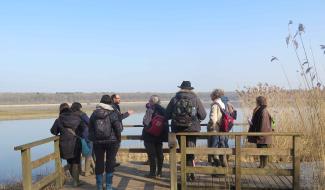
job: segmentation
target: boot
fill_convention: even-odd
[[[91,157],[87,157],[86,159],[85,157],[85,172],[84,176],[86,177],[92,175],[93,174],[91,166],[92,161],[91,160],[92,158]]]
[[[106,190],[113,190],[112,187],[112,185],[113,173],[106,173]]]
[[[156,176],[158,177],[162,177],[162,170],[163,164],[163,160],[158,160],[157,174]]]
[[[72,173],[73,185],[74,187],[78,187],[80,182],[79,179],[79,164],[72,164]]]
[[[152,160],[151,162],[150,160],[150,171],[148,175],[146,175],[146,177],[151,178],[155,178],[156,176],[156,160]]]
[[[224,155],[219,155],[219,157],[221,164],[222,167],[228,167],[227,157]]]
[[[265,168],[268,162],[268,157],[263,155],[264,156],[260,156],[260,164],[259,168]]]
[[[97,190],[103,190],[103,174],[99,174],[101,175],[96,175],[96,186]]]

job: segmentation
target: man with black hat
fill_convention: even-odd
[[[166,114],[167,118],[172,120],[171,123],[171,131],[176,133],[179,132],[200,132],[201,129],[200,122],[205,119],[206,115],[207,115],[202,103],[195,93],[193,92],[193,88],[190,81],[183,81],[181,85],[182,86],[178,86],[181,90],[172,98],[168,105],[166,109]],[[196,147],[196,136],[188,136],[186,139],[186,147]],[[192,154],[186,156],[186,162],[188,166],[194,166],[194,155]],[[194,174],[187,175],[187,181],[192,181],[195,179]],[[180,140],[178,136],[178,143]]]

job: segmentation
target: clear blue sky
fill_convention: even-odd
[[[160,1],[85,1],[78,0],[52,1],[1,1],[0,6],[0,92],[33,92],[83,91],[87,92],[102,91],[135,92],[139,91],[174,92],[182,80],[191,80],[197,91],[209,91],[214,88],[223,88],[228,91],[263,82],[287,87],[287,83],[278,64],[270,63],[271,56],[275,55],[282,61],[292,83],[297,87],[299,82],[296,70],[299,68],[292,48],[287,48],[285,42],[288,21],[293,20],[295,29],[298,23],[303,23],[306,27],[305,42],[312,45],[322,80],[325,81],[325,56],[318,46],[325,43],[325,1],[300,1],[294,0],[262,1],[258,0],[252,1],[192,1],[188,0],[180,1],[168,0]]]

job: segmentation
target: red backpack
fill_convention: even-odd
[[[220,130],[222,132],[229,132],[232,128],[234,124],[234,118],[229,114],[231,113],[227,113],[224,109],[221,108],[220,104],[216,103],[220,109],[222,113],[222,117],[221,121]]]
[[[152,118],[150,127],[148,127],[144,130],[147,130],[145,131],[152,135],[157,137],[160,136],[163,130],[165,123],[165,117],[158,114],[156,115]]]

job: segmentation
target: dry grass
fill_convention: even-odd
[[[272,116],[276,122],[276,132],[300,132],[304,135],[301,138],[299,149],[302,161],[318,163],[312,167],[319,168],[325,168],[325,108],[325,90],[316,89],[310,90],[287,90],[265,84],[259,84],[258,86],[251,88],[246,88],[245,90],[238,93],[242,101],[246,116],[252,115],[251,111],[255,106],[255,98],[261,95],[267,97],[268,101],[268,109]],[[292,148],[292,139],[290,138],[277,137],[273,139],[273,147],[280,148]],[[321,170],[313,174],[314,178],[314,183],[321,187],[325,187],[325,171]],[[274,161],[281,160],[289,160],[292,158],[286,157],[273,157]]]

